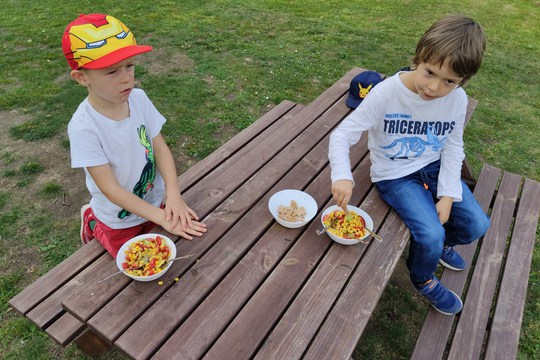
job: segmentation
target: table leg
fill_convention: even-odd
[[[79,348],[87,354],[91,356],[96,356],[101,354],[111,349],[112,345],[101,336],[92,331],[87,328],[75,341],[75,342]]]

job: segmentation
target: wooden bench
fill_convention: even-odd
[[[463,272],[445,270],[440,280],[456,293],[461,295],[464,301],[464,307],[461,313],[456,316],[448,316],[442,315],[433,309],[429,310],[418,338],[411,359],[419,360],[452,359],[512,359],[516,358],[527,287],[539,216],[540,200],[540,183],[499,169],[485,164],[474,189],[474,194],[485,211],[490,215],[491,225],[487,233],[478,242],[459,247],[458,251],[471,266]]]

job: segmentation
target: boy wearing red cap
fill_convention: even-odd
[[[82,167],[86,175],[86,185],[92,197],[89,204],[81,208],[81,238],[84,244],[96,237],[114,258],[122,244],[134,236],[148,232],[157,224],[169,232],[191,240],[193,236],[200,236],[207,230],[196,214],[182,199],[178,184],[174,159],[160,132],[165,120],[142,90],[134,87],[134,56],[152,50],[151,46],[137,45],[133,34],[122,22],[112,16],[101,14],[82,15],[68,25],[62,39],[63,52],[72,70],[71,77],[88,89],[88,96],[79,106],[68,124],[72,168]]]
[[[462,301],[456,294],[439,282],[434,273],[438,263],[452,270],[460,271],[466,268],[466,263],[454,249],[455,245],[464,245],[472,242],[484,234],[489,226],[489,220],[467,186],[460,180],[461,168],[464,157],[462,136],[468,98],[462,87],[480,68],[486,42],[482,27],[469,17],[455,15],[440,19],[427,30],[417,44],[413,71],[401,71],[374,87],[356,109],[339,126],[330,136],[329,155],[332,172],[332,194],[339,206],[346,207],[350,199],[354,184],[348,156],[350,146],[359,141],[363,132],[367,130],[371,162],[371,178],[382,198],[397,211],[412,234],[407,264],[414,287],[441,313],[451,315],[462,311]]]

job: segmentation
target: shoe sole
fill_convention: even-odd
[[[439,259],[439,263],[445,267],[452,270],[457,271],[462,271],[466,268],[459,268],[452,266],[449,264],[445,262],[441,259]]]
[[[91,207],[88,204],[81,207],[80,216],[81,221],[80,228],[80,237],[81,241],[85,246],[85,242],[83,241],[84,223],[84,212],[89,208]]]
[[[461,305],[459,311],[455,312],[446,312],[442,310],[437,308],[432,304],[431,305],[435,310],[444,315],[455,315],[462,311],[463,307],[463,303],[461,299],[456,293],[449,289],[448,290],[456,296],[460,302]]]

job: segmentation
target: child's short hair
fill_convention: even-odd
[[[458,15],[451,15],[443,18],[434,23],[422,36],[417,45],[413,63],[416,66],[423,62],[433,62],[442,64],[448,60],[450,66],[456,75],[464,78],[463,83],[475,75],[480,68],[486,45],[486,39],[482,28],[479,24],[469,17]]]

